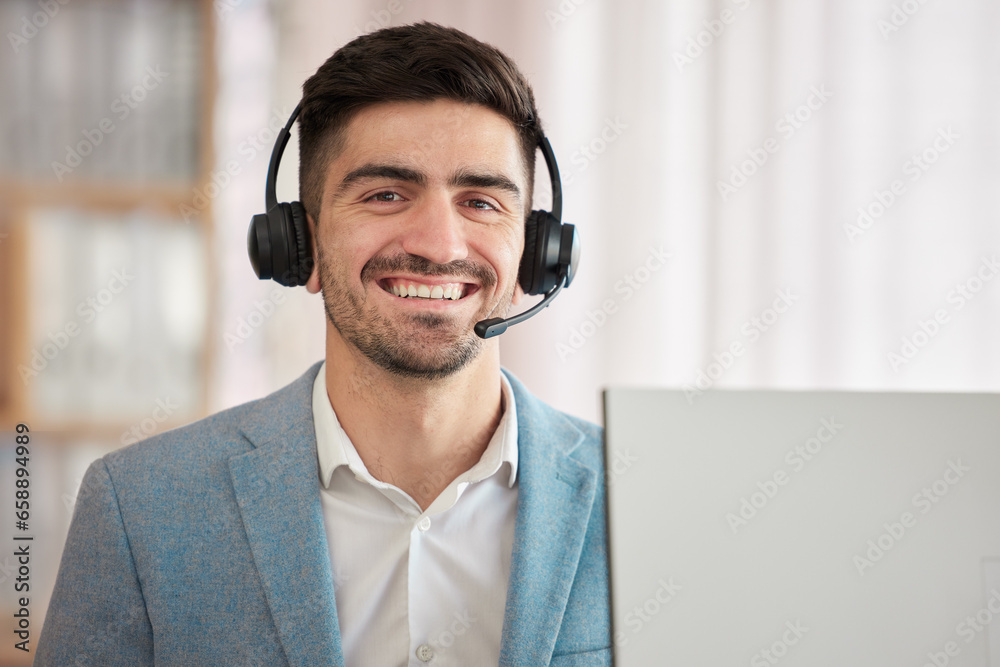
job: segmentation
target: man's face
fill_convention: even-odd
[[[508,120],[484,107],[445,100],[429,102],[393,102],[366,107],[348,123],[342,148],[327,170],[320,216],[315,225],[317,269],[308,285],[313,292],[322,288],[327,316],[343,340],[382,368],[406,377],[437,378],[457,372],[476,356],[484,343],[472,331],[477,320],[504,316],[512,302],[521,296],[516,276],[523,247],[526,176],[518,135]]]

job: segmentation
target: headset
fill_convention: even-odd
[[[524,321],[544,309],[563,287],[569,286],[576,273],[580,256],[580,244],[575,226],[561,223],[562,191],[558,167],[549,141],[542,135],[539,143],[550,177],[552,193],[552,211],[535,210],[526,218],[524,250],[519,267],[518,282],[527,295],[544,294],[544,298],[531,308],[511,318],[492,318],[478,322],[474,328],[476,335],[485,339],[501,334],[511,325]],[[250,223],[247,242],[250,261],[256,275],[263,280],[272,279],[285,286],[304,286],[313,269],[312,249],[305,209],[300,202],[278,203],[276,195],[276,181],[279,164],[290,135],[290,130],[301,109],[300,101],[277,137],[271,156],[265,189],[266,213],[254,215]]]

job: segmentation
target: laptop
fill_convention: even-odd
[[[1000,666],[1000,394],[737,391],[710,391],[694,395],[678,390],[611,388],[604,392],[614,663],[617,667],[750,665],[869,666]]]

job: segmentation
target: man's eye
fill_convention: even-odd
[[[486,201],[479,199],[473,199],[466,202],[470,207],[480,210],[497,210],[497,207],[490,203]]]
[[[369,197],[367,201],[390,202],[398,201],[401,199],[397,193],[390,191],[385,191],[383,192],[379,192]]]

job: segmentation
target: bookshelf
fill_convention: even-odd
[[[0,24],[20,27],[31,38],[13,45],[14,57],[1,60],[0,78],[7,93],[0,100],[0,305],[5,316],[0,321],[0,414],[6,423],[26,422],[57,434],[68,445],[80,439],[107,440],[108,450],[122,446],[123,434],[158,432],[206,413],[213,289],[211,204],[194,207],[194,194],[207,185],[212,166],[212,106],[215,86],[213,5],[210,0],[78,0],[65,4],[53,3],[54,12],[42,21],[37,2],[6,2],[0,8]],[[152,414],[168,417],[149,427]],[[27,28],[25,16],[38,30]]]
[[[214,331],[212,317],[217,281],[212,259],[214,230],[211,202],[195,205],[195,193],[205,191],[214,164],[212,121],[216,85],[215,42],[216,19],[212,0],[79,0],[45,3],[47,14],[37,0],[6,0],[0,4],[0,25],[23,39],[6,39],[8,51],[0,61],[0,268],[0,414],[6,432],[19,423],[28,423],[33,433],[31,529],[39,556],[32,562],[31,653],[15,650],[11,641],[0,646],[0,665],[31,665],[83,470],[97,456],[207,414]],[[12,441],[4,439],[0,472],[9,480]],[[0,609],[9,620],[13,601],[4,595]],[[15,531],[7,517],[0,520],[5,536]],[[0,579],[9,564],[0,558]]]

